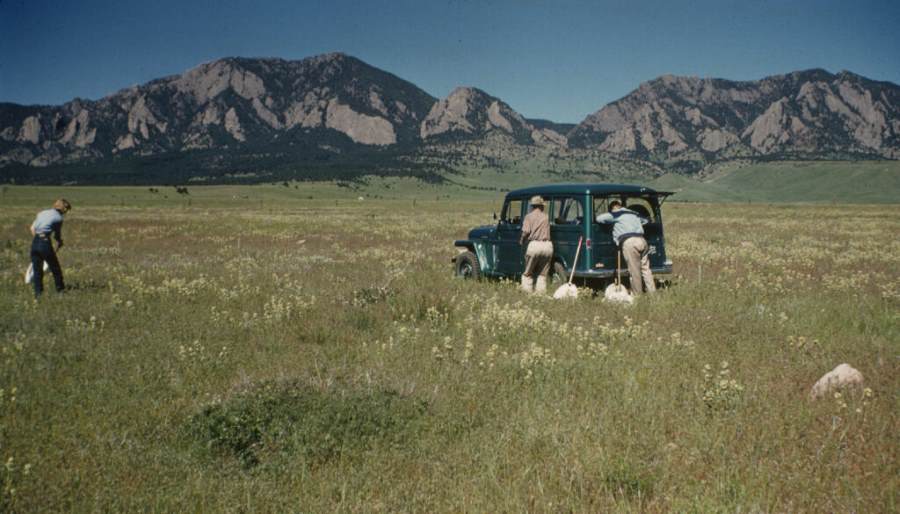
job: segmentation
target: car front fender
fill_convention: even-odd
[[[492,260],[493,252],[493,248],[488,240],[475,240],[467,239],[465,240],[458,240],[454,241],[454,245],[459,253],[469,251],[475,254],[482,272],[487,275],[493,275],[496,271],[496,263]],[[456,255],[450,260],[456,263]]]
[[[454,245],[460,253],[467,250],[477,254],[475,247],[475,243],[471,240],[455,240]]]

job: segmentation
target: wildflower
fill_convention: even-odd
[[[703,399],[708,408],[715,410],[729,410],[735,408],[740,400],[744,389],[735,379],[728,379],[730,373],[728,361],[721,361],[720,368],[717,379],[712,372],[712,367],[708,364],[704,366],[703,370],[705,386]]]

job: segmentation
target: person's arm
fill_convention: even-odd
[[[597,223],[606,224],[613,223],[614,221],[613,215],[611,213],[607,212],[608,213],[603,213],[599,215],[597,215],[596,219]]]
[[[531,233],[533,229],[532,226],[534,221],[527,215],[522,225],[521,233],[519,241],[519,244],[522,245],[526,239]]]
[[[54,224],[52,229],[54,234],[54,238],[56,239],[57,243],[57,248],[63,247],[63,241],[61,236],[62,224],[62,219],[60,221]]]

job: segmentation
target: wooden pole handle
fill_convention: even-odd
[[[568,283],[571,284],[573,279],[575,270],[577,266],[577,263],[583,238],[580,236],[578,243],[574,260]]]
[[[619,286],[621,282],[620,278],[621,270],[621,249],[617,247],[617,256],[616,279],[616,285]]]

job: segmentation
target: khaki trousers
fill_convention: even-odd
[[[525,267],[521,281],[521,286],[524,291],[541,293],[546,292],[547,279],[552,261],[553,251],[553,246],[551,241],[531,241],[528,245],[525,256]],[[538,274],[535,282],[534,278],[534,274]]]
[[[655,285],[649,262],[649,249],[647,241],[642,237],[629,237],[622,245],[622,251],[630,275],[630,279],[632,294],[637,295],[641,294],[645,287],[647,292],[655,292]]]

